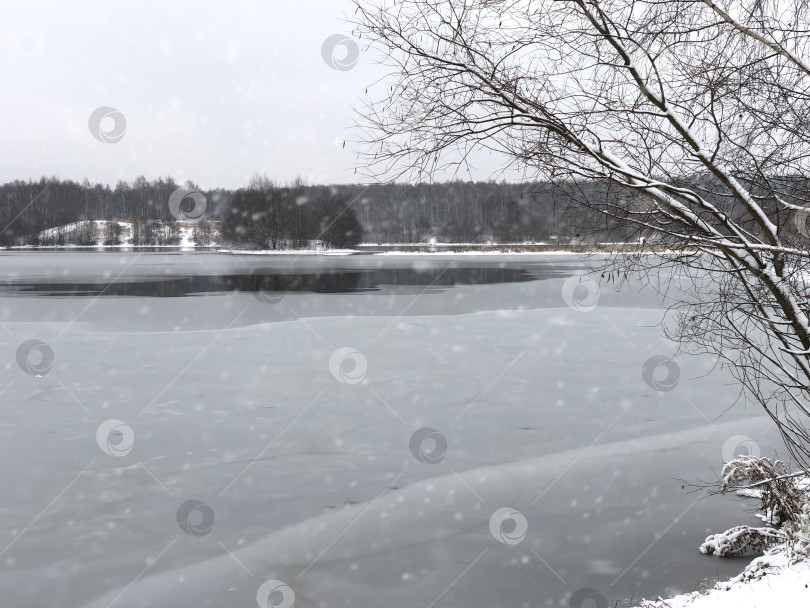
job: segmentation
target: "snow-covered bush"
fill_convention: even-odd
[[[760,555],[770,546],[786,540],[786,536],[778,530],[770,527],[751,527],[744,524],[730,529],[720,534],[710,535],[700,547],[701,553],[712,554],[722,557],[734,557],[748,555]]]
[[[737,526],[719,534],[710,535],[700,547],[701,553],[727,557],[761,554],[771,546],[786,542],[806,545],[808,540],[807,532],[808,496],[805,490],[805,480],[790,473],[782,461],[749,455],[745,455],[730,461],[724,465],[721,475],[721,492],[733,491],[742,496],[760,498],[761,517],[769,526],[765,527]]]
[[[760,508],[768,518],[767,523],[776,524],[796,521],[807,495],[799,488],[796,475],[792,475],[781,460],[772,461],[768,458],[745,455],[730,461],[723,466],[722,473],[721,490],[724,494],[727,490],[746,491],[744,495],[757,496],[762,500]]]

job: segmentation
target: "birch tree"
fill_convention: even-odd
[[[810,463],[810,334],[808,296],[808,155],[810,151],[810,69],[807,58],[810,28],[805,0],[357,0],[352,22],[357,35],[391,72],[370,89],[359,114],[366,151],[361,164],[373,177],[424,179],[465,166],[477,151],[492,151],[504,158],[504,168],[518,169],[530,180],[549,180],[570,194],[571,211],[591,223],[601,216],[645,244],[670,247],[677,254],[616,259],[614,263],[649,273],[663,266],[691,283],[692,298],[683,297],[673,307],[676,322],[669,326],[670,336],[693,352],[711,353],[727,364],[749,398],[760,404],[777,424],[794,459],[806,469]],[[576,197],[578,186],[586,182],[605,184],[603,198]]]

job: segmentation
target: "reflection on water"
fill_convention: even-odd
[[[99,280],[87,280],[67,281],[62,278],[19,279],[0,283],[0,295],[76,296],[179,297],[202,294],[242,292],[267,294],[296,292],[313,293],[354,293],[358,292],[387,293],[386,287],[450,288],[455,286],[517,283],[568,276],[566,270],[547,267],[535,269],[488,267],[444,266],[412,268],[342,269],[289,273],[282,272],[277,268],[258,269],[248,274],[210,275],[171,277],[150,276],[128,277],[110,282]]]

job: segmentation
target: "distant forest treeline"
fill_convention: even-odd
[[[16,181],[0,185],[0,246],[35,244],[96,244],[87,220],[115,220],[131,222],[131,244],[173,244],[179,242],[178,223],[195,203],[192,196],[184,198],[179,212],[168,204],[178,189],[201,194],[203,212],[193,232],[197,244],[209,244],[211,233],[219,233],[220,244],[257,248],[302,248],[318,241],[334,247],[350,247],[359,243],[413,243],[429,241],[459,243],[490,242],[535,242],[575,236],[601,241],[624,241],[644,236],[612,224],[601,213],[567,215],[572,199],[595,201],[611,199],[625,206],[633,194],[606,183],[583,182],[567,189],[545,183],[448,182],[439,184],[307,185],[300,181],[281,187],[264,177],[255,176],[247,186],[238,190],[218,189],[204,190],[189,182],[181,185],[169,178],[150,181],[141,176],[130,183],[121,181],[113,188],[106,185],[43,178],[38,181]],[[734,202],[714,195],[711,178],[695,177],[687,184],[735,216]],[[112,245],[118,241],[121,229],[115,223],[104,228],[103,243]],[[808,184],[786,178],[785,191],[808,192]],[[85,221],[68,232],[46,230]],[[781,225],[784,221],[773,206],[774,220]]]
[[[457,182],[413,185],[405,184],[310,186],[299,182],[285,187],[264,183],[265,188],[256,188],[255,184],[239,190],[216,189],[204,190],[191,183],[181,184],[188,189],[201,192],[206,201],[205,220],[221,222],[221,237],[257,246],[305,246],[308,240],[319,239],[338,246],[352,245],[358,242],[420,242],[432,239],[442,242],[478,242],[488,240],[503,242],[542,241],[552,235],[569,233],[571,225],[545,183],[517,184],[482,182]],[[132,182],[119,181],[116,187],[54,179],[8,182],[0,187],[0,246],[39,243],[38,236],[47,229],[87,220],[123,220],[137,223],[136,244],[169,243],[173,240],[166,227],[177,220],[170,210],[168,200],[181,185],[169,177],[150,181],[141,176]]]

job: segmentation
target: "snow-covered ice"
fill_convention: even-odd
[[[650,356],[674,353],[657,326],[663,312],[655,295],[632,288],[619,292],[603,284],[597,307],[587,313],[570,309],[561,296],[565,277],[586,271],[577,256],[466,256],[462,263],[526,269],[539,281],[424,288],[394,286],[375,292],[322,294],[286,293],[275,299],[225,291],[188,297],[60,297],[7,292],[0,299],[0,339],[6,363],[0,376],[0,483],[0,588],[4,606],[253,606],[265,580],[282,581],[294,591],[296,606],[565,606],[583,587],[597,590],[610,602],[690,591],[703,577],[728,578],[739,573],[748,560],[719,560],[697,552],[706,535],[755,519],[745,506],[731,496],[701,500],[681,482],[713,479],[729,437],[748,436],[766,453],[779,444],[776,431],[758,410],[732,405],[738,395],[726,374],[707,359],[677,357],[680,379],[675,389],[662,393],[645,384],[641,369]],[[455,256],[250,256],[210,253],[16,253],[0,255],[0,281],[159,280],[163,278],[242,273],[260,268],[291,272],[426,267],[455,260]],[[23,371],[14,358],[21,343],[36,338],[53,350],[53,367],[39,378]],[[507,521],[500,540],[490,531],[493,514],[506,506],[526,518],[527,530],[515,539]],[[178,511],[190,499],[204,503],[193,522],[178,525]],[[113,419],[119,430],[107,446],[97,439],[99,427]],[[411,446],[414,433],[426,427],[437,431],[419,452]],[[355,359],[344,368],[329,362],[341,348]],[[115,448],[131,429],[131,444],[116,457]]]

